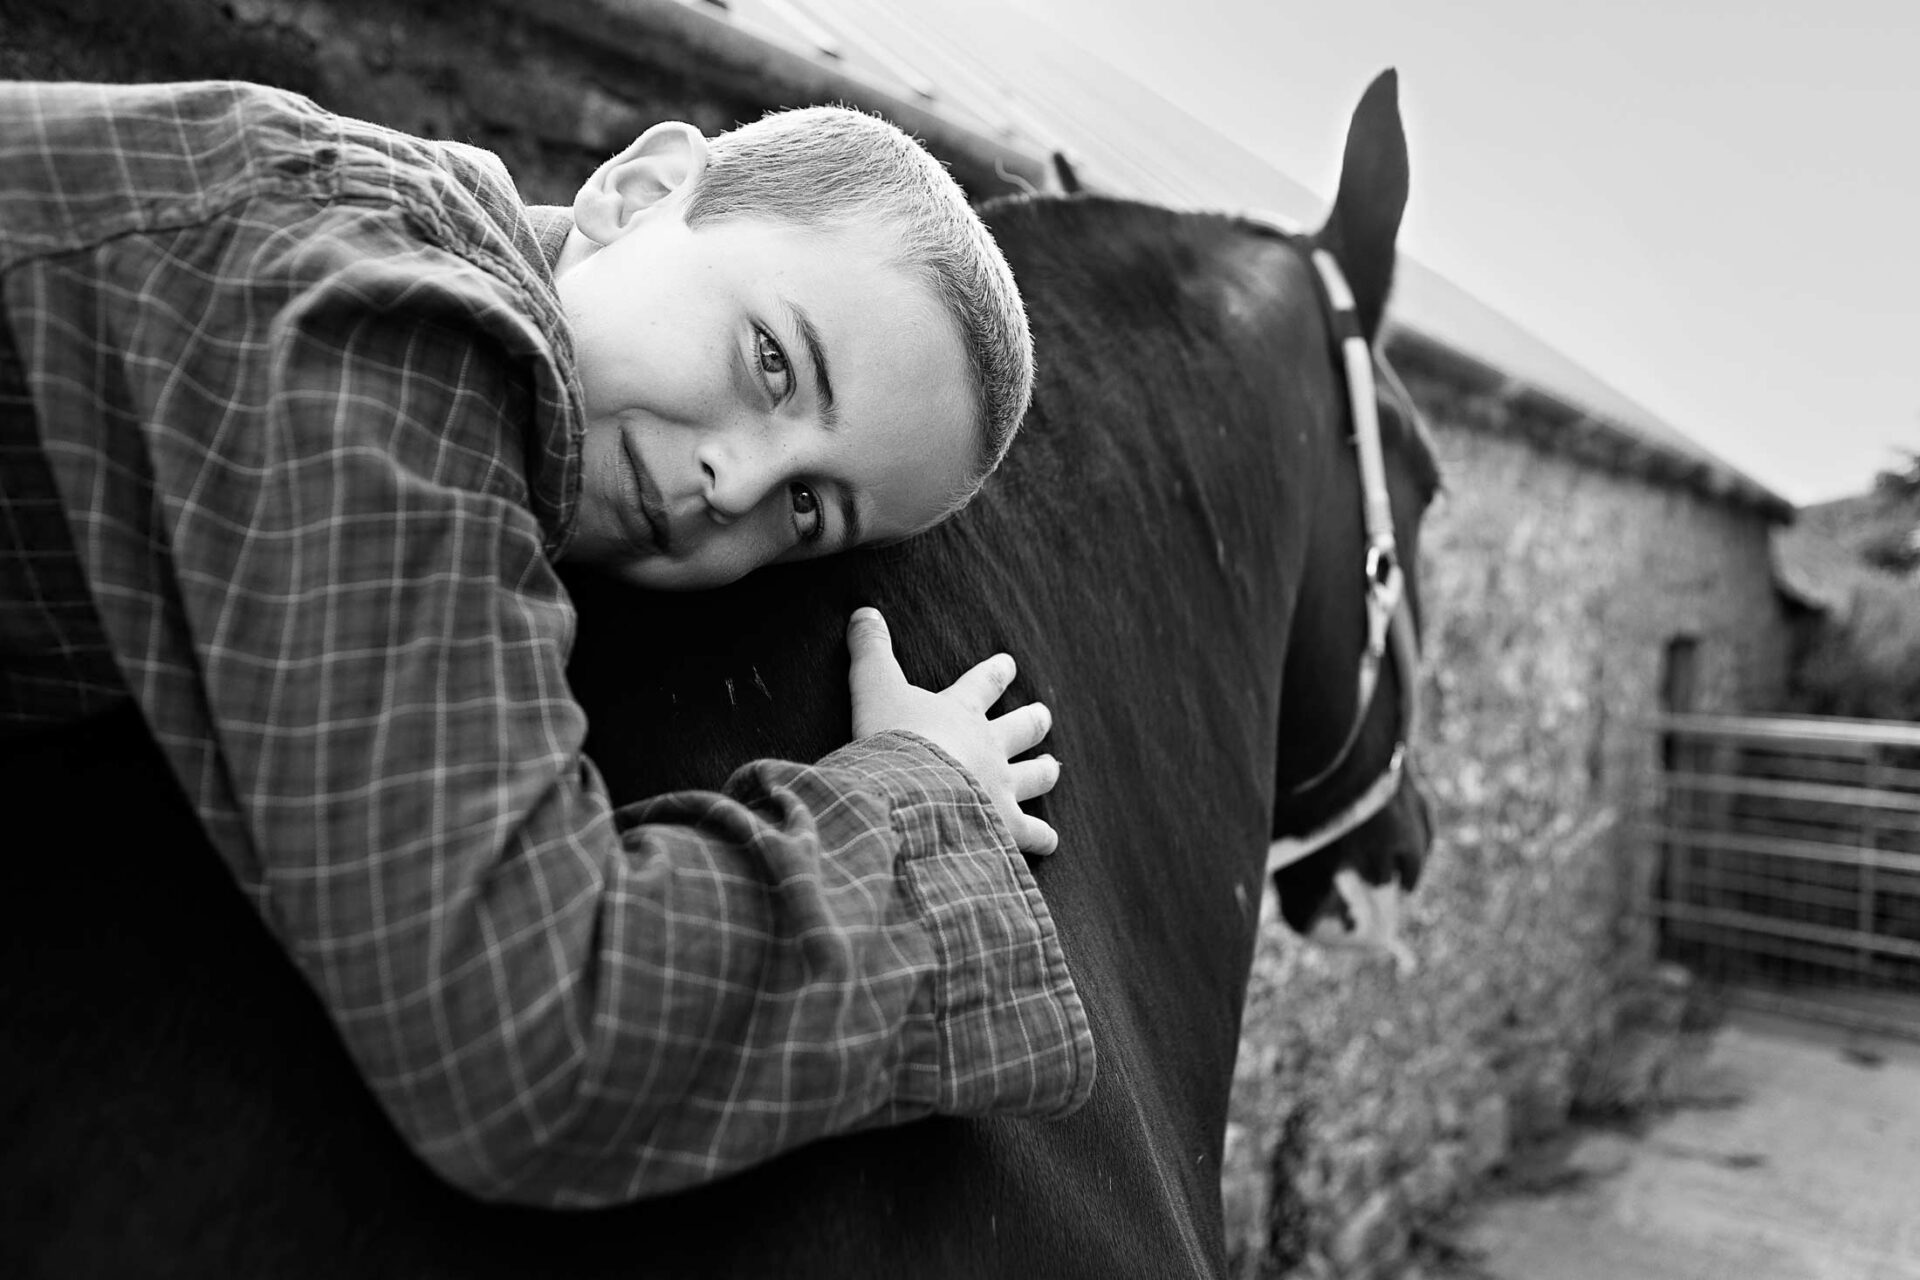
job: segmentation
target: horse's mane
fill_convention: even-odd
[[[1223,290],[1245,291],[1251,282],[1223,275],[1246,258],[1223,247],[1236,238],[1283,243],[1303,257],[1312,249],[1312,236],[1266,218],[1225,210],[1182,210],[1118,197],[1079,193],[998,196],[979,205],[987,224],[1017,222],[1028,245],[1052,253],[1056,261],[1073,263],[1073,274],[1110,291],[1115,314],[1139,314],[1134,308],[1152,308],[1157,322],[1176,321],[1190,313],[1183,302],[1205,292],[1209,283]],[[1429,433],[1390,395],[1382,395],[1380,421],[1384,446],[1404,459],[1424,500],[1429,499],[1441,488],[1441,472]],[[1218,314],[1203,308],[1199,315]]]

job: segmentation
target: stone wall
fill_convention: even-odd
[[[1625,820],[1647,777],[1665,645],[1677,635],[1697,638],[1699,706],[1757,710],[1777,703],[1785,651],[1767,563],[1767,521],[1760,512],[1706,496],[1687,474],[1578,438],[1478,377],[1451,377],[1444,361],[1406,361],[1409,382],[1435,421],[1448,487],[1429,521],[1423,577],[1428,608],[1426,718],[1420,763],[1434,794],[1440,839],[1406,928],[1421,968],[1403,979],[1382,963],[1312,949],[1276,931],[1258,953],[1229,1136],[1226,1187],[1234,1257],[1242,1275],[1367,1277],[1410,1274],[1422,1229],[1501,1161],[1514,1141],[1561,1124],[1572,1107],[1629,1104],[1659,1063],[1633,1051],[1656,979],[1632,890],[1645,865]],[[671,38],[610,40],[607,13],[587,0],[510,4],[361,0],[46,0],[0,8],[0,76],[131,81],[230,76],[282,84],[337,110],[431,136],[461,138],[501,152],[532,202],[565,202],[589,170],[656,118],[688,119],[709,132],[818,95],[749,66],[726,66]],[[976,196],[1005,191],[986,156],[928,138]]]

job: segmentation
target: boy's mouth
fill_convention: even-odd
[[[638,497],[639,508],[647,523],[652,545],[660,554],[669,554],[671,550],[671,530],[664,503],[632,437],[622,433],[622,448],[631,471]]]

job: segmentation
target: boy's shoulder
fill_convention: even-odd
[[[171,229],[207,222],[265,193],[332,195],[338,159],[349,146],[347,123],[298,93],[241,81],[197,81],[167,84],[9,83],[0,86],[0,249],[6,260],[88,246],[116,236]]]
[[[12,82],[0,84],[0,266],[26,256],[80,248],[115,236],[203,223],[266,197],[397,206],[428,241],[517,276],[531,253],[536,276],[544,265],[507,168],[496,155],[462,143],[428,141],[376,124],[330,113],[302,94],[241,80],[134,85]]]

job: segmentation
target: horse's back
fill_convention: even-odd
[[[1227,343],[1206,299],[1183,292],[1178,261],[1117,272],[1043,242],[1022,211],[998,223],[1051,355],[1025,439],[974,509],[917,545],[779,573],[708,598],[665,600],[580,586],[581,638],[573,676],[595,726],[589,749],[619,799],[692,782],[712,786],[752,754],[814,758],[846,737],[843,620],[856,602],[883,606],[910,676],[936,686],[996,648],[1016,650],[1024,669],[1014,697],[1045,699],[1059,714],[1049,747],[1067,761],[1063,783],[1039,808],[1063,833],[1063,852],[1036,869],[1095,1028],[1101,1078],[1086,1109],[1059,1123],[941,1119],[819,1143],[715,1185],[618,1209],[569,1215],[481,1205],[447,1189],[412,1156],[364,1087],[314,996],[204,840],[134,716],[90,729],[0,779],[12,811],[56,815],[60,826],[5,862],[5,898],[15,909],[0,981],[9,1138],[0,1166],[2,1272],[25,1275],[463,1276],[1211,1276],[1222,1270],[1218,1154],[1272,795],[1272,734],[1291,585],[1288,444],[1271,430],[1286,391],[1255,385],[1274,354]],[[1142,226],[1127,251],[1152,255],[1159,229]]]
[[[909,546],[764,574],[732,590],[689,597],[646,596],[575,578],[583,625],[572,677],[594,720],[588,747],[618,800],[676,786],[713,785],[750,753],[814,758],[846,736],[845,617],[859,603],[881,607],[908,677],[937,688],[989,652],[1013,650],[1022,668],[1009,701],[1045,700],[1057,715],[1046,749],[1066,762],[1062,784],[1034,807],[1063,834],[1061,853],[1034,866],[1093,1025],[1101,1071],[1090,1106],[1065,1122],[942,1122],[823,1144],[691,1198],[759,1216],[759,1203],[792,1202],[901,1243],[872,1274],[1210,1276],[1224,1267],[1218,1188],[1220,1144],[1273,801],[1273,754],[1282,656],[1303,539],[1298,491],[1309,482],[1299,439],[1276,426],[1306,413],[1307,394],[1286,389],[1274,356],[1301,335],[1221,319],[1248,244],[1228,223],[1093,201],[999,210],[992,223],[1028,294],[1037,344],[1050,354],[1015,452],[965,514]],[[770,1235],[798,1242],[783,1255],[784,1274],[827,1276],[870,1265],[871,1245],[854,1248],[846,1232],[790,1221]],[[1270,266],[1281,253],[1269,242],[1253,249]],[[672,675],[638,677],[659,661]]]
[[[365,1088],[316,999],[203,840],[185,800],[133,715],[122,715],[7,756],[7,798],[61,816],[0,865],[12,918],[0,937],[0,1077],[7,1087],[0,1169],[0,1273],[23,1277],[380,1277],[830,1275],[1116,1275],[1161,1262],[1156,1274],[1197,1274],[1183,1245],[1169,1253],[1137,1225],[1100,1218],[1115,1188],[1083,1188],[1088,1120],[1044,1127],[940,1119],[817,1145],[713,1187],[608,1211],[566,1214],[481,1205],[446,1187],[411,1154]]]

